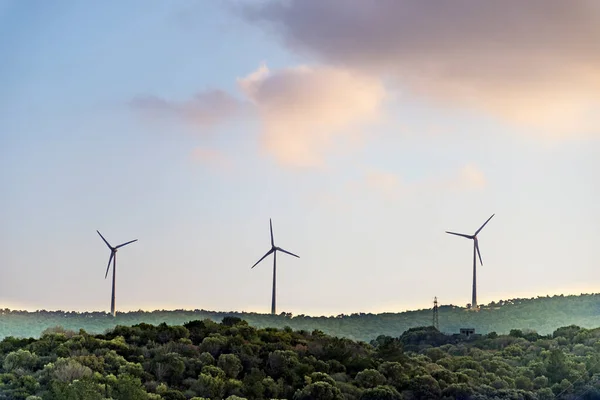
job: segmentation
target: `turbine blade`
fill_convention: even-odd
[[[139,239],[135,239],[135,240],[130,241],[117,246],[114,248],[116,249],[120,248],[129,244],[137,241]]]
[[[274,244],[273,230],[272,225],[272,221],[270,218],[270,229],[271,239],[271,243],[272,247],[275,247]]]
[[[108,247],[112,250],[113,248],[108,242],[101,234],[97,229],[97,232]]]
[[[258,261],[250,268],[252,269],[257,265],[264,259],[275,251],[275,249],[271,249]]]
[[[452,232],[446,231],[446,233],[453,235],[455,235],[463,237],[470,239],[473,239],[473,236],[459,233]]]
[[[298,258],[300,258],[299,256],[292,253],[281,248],[277,247],[276,250],[278,250],[282,252]]]
[[[479,256],[480,264],[483,266],[482,258],[480,252],[478,244],[478,243],[477,239],[475,242],[475,246],[478,256]]]
[[[105,275],[105,280],[106,278],[110,268],[111,262],[113,258],[114,254],[114,251],[111,251],[111,255],[110,255],[108,263],[107,268]]]
[[[490,217],[489,217],[487,221],[477,230],[473,236],[476,236],[484,227],[492,218],[495,214],[494,214]]]

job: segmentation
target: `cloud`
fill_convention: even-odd
[[[351,182],[348,187],[353,190],[359,193],[374,193],[388,200],[397,200],[403,197],[417,193],[431,192],[439,194],[441,190],[445,192],[454,191],[479,190],[486,187],[487,181],[484,174],[477,165],[472,163],[465,165],[458,169],[452,171],[444,176],[432,178],[426,177],[420,180],[409,182],[402,180],[401,175],[391,171],[373,168],[365,168],[361,178],[357,181]]]
[[[239,86],[248,99],[255,105],[263,125],[261,140],[262,147],[281,164],[302,167],[322,165],[324,155],[333,148],[336,138],[353,134],[358,126],[375,121],[379,115],[381,105],[385,96],[383,84],[377,79],[345,69],[317,66],[302,66],[271,71],[264,64],[256,71],[243,78],[238,79]]]
[[[455,105],[483,110],[514,122],[556,131],[593,130],[600,132],[600,125],[594,117],[600,109],[600,3],[595,0],[506,0],[501,2],[470,0],[443,2],[432,0],[384,0],[374,1],[352,0],[291,0],[284,2],[270,1],[244,6],[243,15],[250,21],[266,23],[282,37],[286,45],[295,52],[315,57],[330,64],[358,69],[390,80],[404,93],[444,105]]]
[[[470,163],[464,165],[458,169],[447,171],[447,174],[441,174],[433,178],[427,178],[414,184],[414,189],[436,193],[441,190],[448,191],[456,191],[481,190],[487,186],[487,180],[483,171],[475,163]]]
[[[461,168],[458,178],[456,178],[455,183],[457,186],[462,187],[473,189],[479,189],[485,187],[487,182],[485,177],[482,171],[474,164],[468,164]]]
[[[242,110],[242,103],[228,93],[221,90],[210,90],[197,93],[192,99],[182,102],[168,101],[162,98],[150,95],[144,96],[138,96],[133,99],[130,104],[135,110],[139,111],[149,118],[172,118],[182,120],[197,126],[204,127],[211,127],[223,122],[227,119],[237,115]]]
[[[378,192],[386,196],[393,196],[399,192],[403,188],[398,175],[387,171],[372,169],[370,169],[365,172],[364,178],[364,184],[370,189]]]
[[[191,156],[194,161],[208,166],[213,167],[222,171],[229,171],[233,166],[232,160],[225,154],[217,150],[207,148],[197,147],[192,151]]]
[[[168,101],[157,96],[138,96],[131,101],[131,107],[150,118],[162,118],[185,121],[201,128],[209,128],[235,117],[248,117],[247,111],[256,113],[261,121],[260,144],[263,150],[283,166],[308,167],[322,166],[326,155],[339,144],[351,149],[361,143],[359,127],[377,120],[386,93],[381,81],[370,76],[345,69],[319,66],[301,66],[270,71],[265,64],[255,71],[237,80],[239,88],[246,99],[242,101],[221,90],[202,91],[190,100],[181,102]],[[345,143],[339,143],[337,139],[345,139]]]

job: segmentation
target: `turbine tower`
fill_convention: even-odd
[[[300,258],[300,257],[294,254],[279,247],[275,246],[274,241],[272,225],[271,218],[270,221],[271,248],[261,259],[254,264],[251,268],[252,269],[257,265],[264,259],[271,254],[273,254],[273,276],[272,293],[272,297],[271,314],[274,315],[276,314],[276,252],[280,251],[295,257]]]
[[[452,232],[446,231],[446,233],[463,237],[469,239],[473,240],[474,245],[473,250],[473,275],[472,298],[471,308],[477,309],[477,301],[476,278],[476,260],[478,255],[480,264],[483,265],[481,256],[478,244],[478,240],[477,236],[480,232],[485,226],[492,218],[496,214],[494,214],[472,235],[470,235]]]
[[[114,318],[116,316],[115,307],[115,296],[116,274],[116,254],[118,249],[129,244],[137,241],[137,239],[124,243],[114,247],[111,246],[108,242],[101,234],[97,229],[97,232],[109,248],[111,251],[105,276],[105,280],[110,268],[111,260],[113,263],[112,288],[111,305],[111,314]]]
[[[433,327],[439,331],[439,319],[438,315],[439,311],[438,308],[438,304],[437,297],[434,298],[433,317]]]

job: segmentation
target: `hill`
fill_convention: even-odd
[[[0,399],[23,400],[187,400],[221,399],[232,400],[255,399],[334,400],[481,400],[490,399],[541,400],[600,399],[600,329],[584,329],[575,326],[563,327],[546,336],[514,330],[508,335],[444,335],[432,327],[414,328],[396,338],[380,336],[369,344],[326,335],[319,331],[315,332],[254,328],[236,317],[226,317],[220,325],[210,320],[188,322],[183,326],[141,324],[131,327],[118,327],[102,335],[91,335],[82,330],[78,333],[57,329],[48,331],[39,339],[7,338],[0,342]]]
[[[186,310],[118,313],[116,319],[103,312],[82,313],[58,311],[44,311],[30,312],[5,310],[0,310],[0,339],[8,336],[25,337],[39,337],[42,331],[50,327],[59,326],[76,331],[83,329],[90,333],[102,333],[119,325],[129,326],[141,323],[179,325],[192,320],[210,319],[217,322],[226,316],[238,317],[259,328],[270,327],[280,328],[289,327],[296,330],[319,330],[330,335],[368,342],[380,335],[396,337],[411,328],[432,325],[432,309],[396,313],[339,315],[334,317],[313,317],[302,315],[293,316],[285,313],[277,315],[237,312],[215,312],[202,310],[184,311]],[[460,328],[469,327],[475,328],[478,333],[496,332],[500,334],[509,333],[511,329],[533,330],[541,334],[551,334],[557,327],[572,325],[590,328],[600,326],[600,294],[583,294],[575,296],[550,296],[527,299],[513,299],[482,305],[479,312],[469,311],[464,308],[450,305],[439,307],[440,331],[448,333],[458,333]]]

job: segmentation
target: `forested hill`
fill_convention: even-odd
[[[331,335],[366,341],[370,341],[380,335],[397,337],[409,328],[432,325],[432,309],[396,313],[339,315],[334,317],[314,317],[282,313],[278,315],[236,312],[214,312],[202,310],[186,311],[185,310],[118,313],[116,319],[102,312],[83,313],[56,311],[52,312],[46,311],[30,312],[5,310],[0,310],[0,339],[8,336],[25,337],[39,337],[42,331],[50,327],[59,326],[76,331],[83,329],[90,333],[101,333],[117,325],[129,326],[140,323],[158,324],[164,322],[170,325],[179,325],[192,320],[211,319],[218,322],[225,316],[235,316],[247,321],[250,325],[260,328],[269,327],[282,328],[288,326],[295,330],[319,330]],[[496,332],[500,334],[509,333],[511,329],[533,330],[541,334],[550,334],[559,327],[573,325],[589,328],[600,326],[600,294],[587,294],[575,296],[565,296],[541,297],[529,299],[513,299],[485,305],[477,312],[467,310],[461,307],[445,305],[439,307],[439,322],[441,332],[454,333],[465,327],[475,328],[477,333]]]
[[[101,335],[91,335],[82,330],[77,333],[56,328],[49,330],[39,339],[6,338],[0,342],[0,400],[207,400],[283,399],[304,400],[571,400],[600,399],[600,329],[584,329],[575,326],[563,327],[546,336],[514,330],[508,335],[444,335],[432,327],[414,328],[396,338],[380,336],[369,344],[326,335],[319,331],[314,332],[254,328],[238,318],[226,317],[220,325],[209,320],[189,322],[182,326],[140,324],[132,327],[120,326]]]

